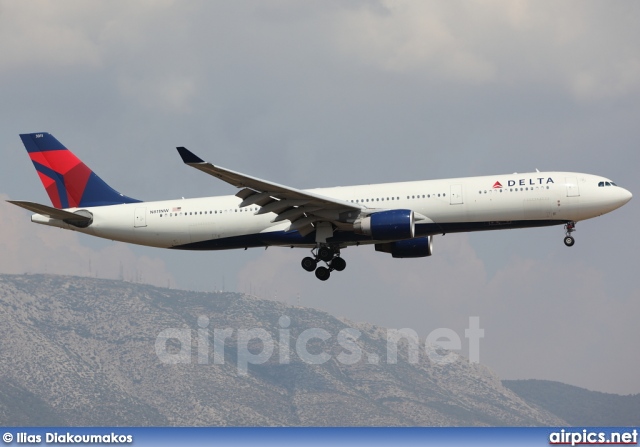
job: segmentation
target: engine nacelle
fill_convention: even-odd
[[[433,236],[429,236],[406,240],[377,244],[375,244],[375,250],[391,254],[393,258],[414,258],[431,256],[432,254]]]
[[[415,235],[415,218],[413,210],[398,209],[400,210],[393,210],[377,212],[359,220],[354,223],[354,228],[356,232],[371,236],[374,240],[412,239]]]

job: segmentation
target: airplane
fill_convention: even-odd
[[[433,252],[433,237],[438,234],[565,225],[564,243],[569,247],[575,245],[573,234],[577,222],[606,214],[626,204],[633,197],[630,192],[603,176],[569,172],[538,172],[351,186],[301,190],[237,172],[206,162],[184,147],[176,148],[185,164],[239,188],[235,195],[147,202],[129,197],[114,190],[51,134],[42,132],[19,135],[51,200],[53,207],[28,201],[7,200],[34,213],[30,221],[103,238],[146,246],[186,250],[219,250],[277,246],[309,248],[312,254],[301,261],[303,269],[325,282],[332,272],[345,270],[346,262],[340,254],[349,246],[374,245],[375,250],[399,258],[415,258],[431,256]]]

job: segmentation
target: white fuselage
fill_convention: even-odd
[[[530,173],[365,185],[307,190],[324,196],[357,203],[370,210],[410,209],[428,219],[416,222],[417,236],[441,233],[529,227],[560,224],[579,221],[599,216],[618,208],[630,200],[631,193],[600,176],[567,172],[535,172]],[[290,221],[272,222],[276,216],[272,213],[256,214],[260,207],[254,204],[240,209],[241,199],[235,196],[214,197],[135,203],[83,208],[93,214],[93,221],[88,228],[77,228],[61,221],[36,214],[31,218],[35,222],[70,229],[98,237],[154,247],[194,249],[225,249],[273,245],[292,246],[315,246],[314,235],[304,237],[287,233]],[[334,232],[335,241],[342,246],[379,242],[349,230],[348,225]]]

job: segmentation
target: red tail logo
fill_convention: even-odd
[[[120,194],[108,185],[70,151],[50,134],[44,133],[22,134],[20,136],[23,142],[54,207],[59,208],[66,208],[98,206],[126,203],[132,203],[140,201]]]
[[[493,186],[493,188],[501,188],[503,187],[499,181],[496,181]]]

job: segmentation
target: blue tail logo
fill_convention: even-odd
[[[20,134],[24,145],[49,196],[54,207],[59,209],[66,208],[101,206],[128,203],[135,203],[141,201],[121,194],[112,188],[98,176],[69,150],[49,133]]]

